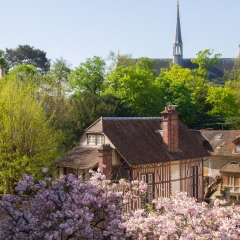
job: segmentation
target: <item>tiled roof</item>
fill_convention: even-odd
[[[206,140],[203,145],[208,150],[211,155],[233,156],[240,156],[240,154],[233,153],[233,142],[236,138],[238,132],[239,134],[239,130],[200,130],[198,131],[193,131],[194,135],[197,133],[201,133],[201,134]],[[218,139],[214,139],[217,135],[222,137]]]
[[[208,156],[209,154],[201,145],[186,126],[179,122],[179,152],[171,152],[166,149],[163,145],[163,141],[162,137],[158,131],[156,131],[160,129],[161,117],[157,118],[103,118],[103,132],[110,140],[122,157],[127,161],[129,165],[134,165],[174,160],[194,158]]]
[[[167,161],[175,160],[196,158],[209,156],[208,152],[193,135],[191,131],[183,124],[179,122],[179,152],[170,152],[163,144],[163,139],[160,133],[161,128],[160,126],[162,119],[161,117],[132,117],[128,118],[118,117],[102,117],[94,123],[98,125],[101,121],[102,126],[95,130],[98,132],[101,127],[103,133],[107,136],[118,152],[130,166],[134,165]],[[91,147],[78,145],[74,148],[64,157],[59,160],[55,165],[81,169],[87,169],[92,167],[98,163],[98,149]],[[93,123],[90,129],[86,128],[86,132],[95,128]]]
[[[75,147],[70,151],[63,157],[57,161],[56,160],[55,165],[63,167],[75,168],[80,169],[88,169],[93,167],[98,163],[99,159],[98,157],[99,157],[98,149],[96,148],[90,147],[86,147],[77,145],[76,147]]]

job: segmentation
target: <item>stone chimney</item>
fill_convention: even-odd
[[[175,105],[168,105],[170,106],[166,106],[164,111],[161,112],[162,116],[163,116],[162,125],[163,135],[162,133],[164,145],[168,148],[169,151],[177,152],[178,150],[178,131],[179,121],[178,119],[179,113],[176,109],[177,106]]]
[[[99,155],[99,167],[101,171],[102,174],[106,175],[107,179],[110,179],[112,174],[112,154],[113,148],[109,145],[111,144],[104,144],[98,149]]]

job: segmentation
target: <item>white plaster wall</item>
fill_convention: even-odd
[[[174,162],[174,164],[171,164],[171,171],[170,169],[171,173],[171,180],[176,180],[180,179],[180,167],[179,162]]]
[[[180,191],[180,180],[176,181],[171,182],[172,192],[172,193],[170,194],[175,195],[176,191]]]

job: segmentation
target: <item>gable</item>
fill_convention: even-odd
[[[100,118],[96,121],[86,129],[86,132],[98,132],[98,133],[102,132],[102,118]]]

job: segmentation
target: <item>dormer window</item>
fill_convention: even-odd
[[[240,154],[240,137],[237,137],[233,142],[234,146],[233,144],[233,153]]]
[[[97,145],[101,146],[104,142],[104,136],[102,135],[89,134],[88,137],[88,145]]]
[[[240,142],[237,142],[236,145],[236,153],[240,153]]]

